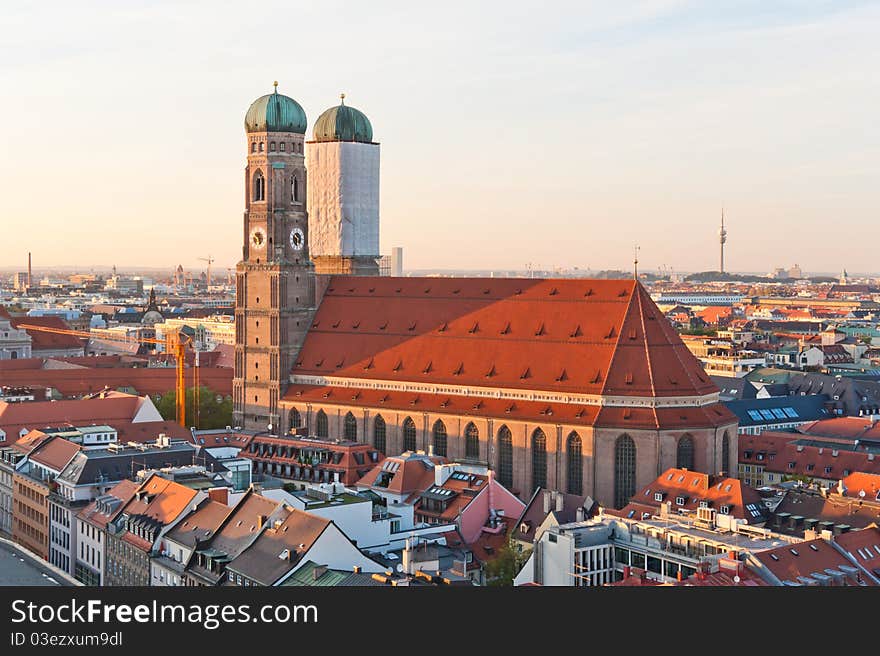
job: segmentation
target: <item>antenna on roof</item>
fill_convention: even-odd
[[[638,253],[640,248],[637,243],[634,247],[634,279],[638,280]]]

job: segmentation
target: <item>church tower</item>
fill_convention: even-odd
[[[379,275],[379,144],[374,142],[372,127],[367,117],[361,112],[345,103],[343,93],[341,104],[322,113],[315,123],[312,141],[307,142],[307,155],[310,178],[308,189],[309,223],[312,237],[311,252],[317,274]]]
[[[248,109],[245,120],[247,139],[247,162],[245,172],[245,203],[242,259],[236,267],[236,338],[233,389],[233,418],[237,426],[279,434],[286,432],[280,425],[279,400],[286,390],[291,369],[311,321],[315,307],[314,268],[310,260],[304,153],[304,140],[307,124],[305,112],[295,100],[278,93],[276,81],[274,92],[258,98]]]

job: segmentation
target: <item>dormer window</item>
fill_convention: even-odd
[[[676,499],[676,504],[679,506],[683,506],[685,503],[685,497],[681,496],[677,496]]]
[[[719,509],[720,514],[727,515],[730,513],[730,506],[728,505],[721,505]]]
[[[663,500],[663,496],[664,496],[662,492],[656,492],[654,495],[654,500],[658,502],[662,502]]]

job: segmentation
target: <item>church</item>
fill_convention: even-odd
[[[539,486],[592,497],[605,506],[619,508],[667,468],[676,467],[711,473],[734,471],[737,451],[737,418],[719,401],[719,391],[637,280],[447,278],[379,277],[379,149],[368,117],[344,101],[319,115],[307,140],[308,121],[301,105],[276,90],[255,100],[246,113],[245,203],[242,258],[236,268],[234,422],[245,429],[279,435],[303,428],[309,435],[367,442],[388,455],[419,449],[493,471],[498,480],[525,500]]]

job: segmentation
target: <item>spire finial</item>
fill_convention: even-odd
[[[636,244],[634,247],[634,279],[638,280],[638,254],[640,247]]]
[[[342,106],[343,104],[344,106],[345,93],[341,93],[340,96]]]
[[[274,92],[277,93],[278,82],[276,79],[274,82],[273,80]]]

